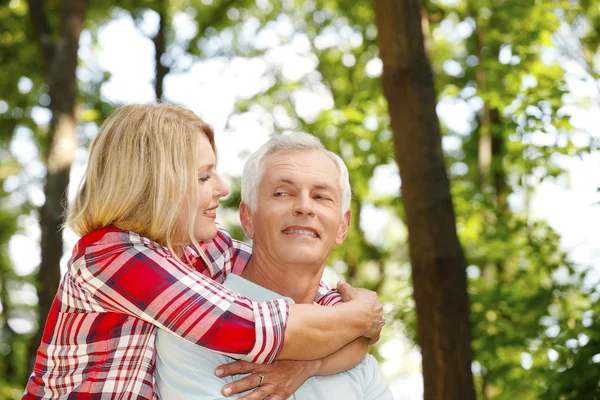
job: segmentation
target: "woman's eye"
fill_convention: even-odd
[[[207,182],[211,177],[210,175],[206,175],[204,176],[199,178],[199,181],[203,182]]]
[[[287,193],[285,192],[275,192],[274,195],[274,197],[282,197],[287,195]]]

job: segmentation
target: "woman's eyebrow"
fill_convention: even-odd
[[[198,169],[198,173],[200,173],[206,171],[207,171],[216,167],[215,163],[210,163],[208,164],[200,165]]]

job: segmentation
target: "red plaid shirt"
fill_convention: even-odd
[[[251,248],[246,243],[235,241],[221,228],[215,240],[202,245],[214,268],[213,278],[191,247],[187,253],[194,271],[174,258],[167,250],[156,243],[134,233],[110,227],[87,234],[77,244],[48,316],[33,372],[28,382],[24,399],[158,399],[154,381],[155,358],[155,328],[169,330],[191,342],[233,358],[262,363],[272,362],[281,349],[290,306],[283,300],[257,302],[234,293],[221,285],[228,273],[241,274],[250,257]],[[322,305],[334,305],[342,300],[337,292],[321,284],[315,301]]]

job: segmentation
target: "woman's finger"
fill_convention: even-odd
[[[224,386],[222,390],[222,394],[227,397],[228,396],[246,391],[264,385],[264,377],[261,379],[261,375],[255,374],[250,374],[250,375],[230,383]]]

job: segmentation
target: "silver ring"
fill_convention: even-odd
[[[263,383],[264,379],[264,376],[263,376],[259,374],[257,374],[260,378],[260,382],[257,387],[261,387]]]
[[[382,326],[384,326],[386,324],[386,320],[385,316],[382,316],[383,320],[382,322]]]

